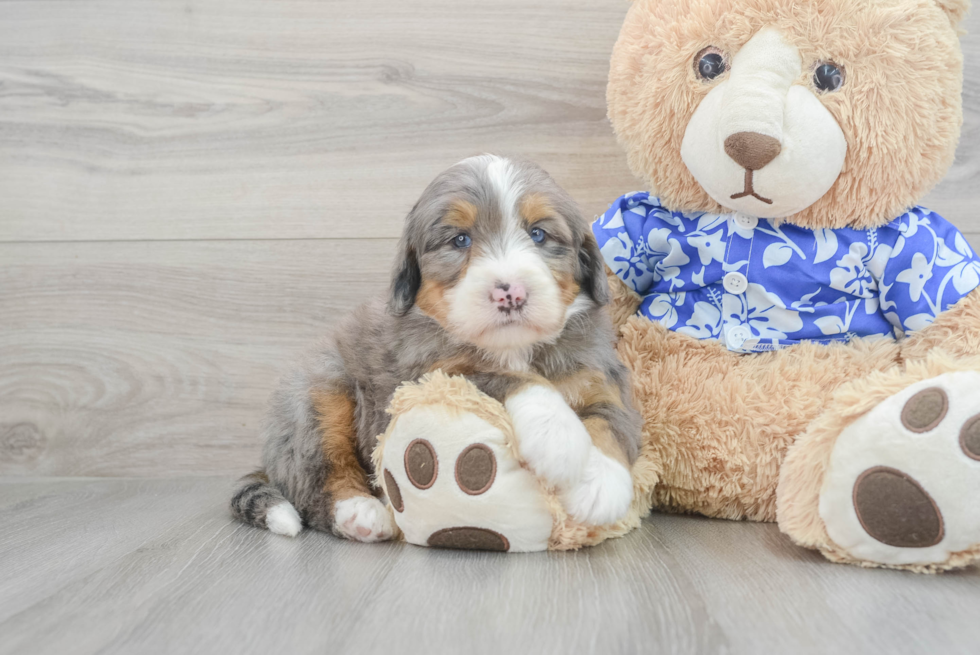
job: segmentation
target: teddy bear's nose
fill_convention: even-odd
[[[724,150],[734,161],[747,170],[755,171],[763,168],[778,156],[781,151],[781,142],[776,138],[755,132],[737,132],[727,137],[724,143]]]

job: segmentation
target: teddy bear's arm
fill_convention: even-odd
[[[910,335],[900,342],[902,358],[905,362],[924,359],[931,353],[937,350],[941,350],[954,357],[962,357],[980,354],[980,288],[974,290],[952,307],[939,315],[931,325]]]

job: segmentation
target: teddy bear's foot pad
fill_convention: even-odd
[[[434,405],[421,405],[399,416],[384,444],[380,479],[394,511],[394,519],[408,543],[432,547],[516,552],[547,549],[553,522],[551,511],[545,502],[535,476],[521,465],[502,431],[484,419],[466,411],[453,411]]]
[[[510,547],[509,541],[501,534],[484,528],[466,527],[459,528],[446,528],[433,533],[427,540],[428,545],[433,547],[463,549],[501,551],[508,551]]]
[[[973,500],[980,495],[980,372],[955,372],[920,382],[889,398],[847,427],[836,440],[820,497],[820,513],[832,541],[854,559],[895,566],[943,566],[952,556],[980,549],[980,506]]]

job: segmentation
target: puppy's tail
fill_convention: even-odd
[[[280,490],[269,482],[269,478],[264,471],[260,470],[241,478],[238,483],[238,489],[231,501],[230,506],[233,516],[250,525],[260,528],[267,528],[274,533],[294,537],[303,529],[302,520],[296,509],[284,496]]]

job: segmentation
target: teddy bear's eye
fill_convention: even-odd
[[[827,93],[839,90],[844,85],[844,73],[842,69],[832,62],[825,62],[818,65],[814,72],[813,81],[815,86],[819,91]]]
[[[728,67],[727,59],[721,50],[712,46],[710,46],[700,51],[695,58],[695,69],[699,78],[706,81],[710,81],[715,79],[727,71]]]

